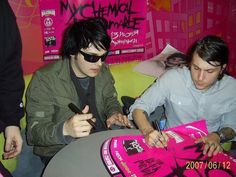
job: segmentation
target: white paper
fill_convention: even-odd
[[[178,50],[171,46],[172,45],[167,44],[166,46],[159,55],[157,55],[152,58],[151,59],[140,62],[139,64],[134,67],[134,70],[141,73],[149,76],[153,76],[157,78],[161,76],[166,70],[165,71],[165,66],[164,62],[168,56],[174,53],[179,52]]]

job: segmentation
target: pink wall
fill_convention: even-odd
[[[22,66],[23,65],[24,74],[28,74],[33,72],[44,64],[43,60],[42,59],[42,50],[41,29],[39,15],[38,0],[9,0],[11,7],[12,7],[17,18],[17,22],[21,33],[21,35],[23,46]]]
[[[176,0],[149,0],[149,11],[147,15],[146,50],[146,59],[147,59],[159,53],[164,48],[167,43],[169,43],[180,51],[186,51],[188,46],[196,39],[207,34],[215,34],[221,36],[228,42],[230,49],[230,59],[229,70],[232,75],[236,77],[236,30],[236,1],[234,0]],[[23,43],[23,57],[22,62],[25,75],[33,72],[44,64],[43,58],[42,39],[41,34],[39,14],[38,0],[9,0],[10,3],[17,17],[17,21],[20,29]]]
[[[197,39],[204,36],[208,34],[214,34],[222,37],[229,44],[230,52],[230,62],[228,66],[229,72],[236,78],[236,41],[235,43],[236,35],[236,1],[234,0],[187,0],[149,0],[149,11],[147,14],[147,22],[146,45],[146,57],[147,59],[156,55],[165,47],[167,43],[171,44],[174,47],[183,52],[186,52],[188,47]]]

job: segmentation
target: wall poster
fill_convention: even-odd
[[[106,63],[117,63],[135,60],[144,60],[146,25],[146,12],[147,4],[146,0],[75,0],[40,0],[39,3],[43,43],[43,52],[44,60],[50,60],[59,59],[59,52],[63,30],[75,20],[83,18],[93,17],[103,17],[108,20],[109,28],[109,33],[111,37],[111,48]]]

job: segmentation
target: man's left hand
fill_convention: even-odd
[[[127,117],[128,116],[123,115],[120,113],[116,113],[114,114],[110,117],[107,119],[106,123],[108,128],[112,127],[110,126],[114,124],[121,126],[125,126],[131,128],[133,128],[132,124],[130,122]]]
[[[206,153],[210,158],[213,155],[219,154],[218,153],[223,151],[223,150],[220,144],[220,137],[215,133],[210,133],[210,134],[204,137],[200,138],[196,141],[196,143],[200,143],[201,142],[205,143],[204,149],[203,152],[204,156]]]

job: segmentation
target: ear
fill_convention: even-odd
[[[74,59],[75,57],[75,55],[70,55],[70,59]]]
[[[222,66],[221,73],[226,69],[227,65],[228,64],[225,64]]]

